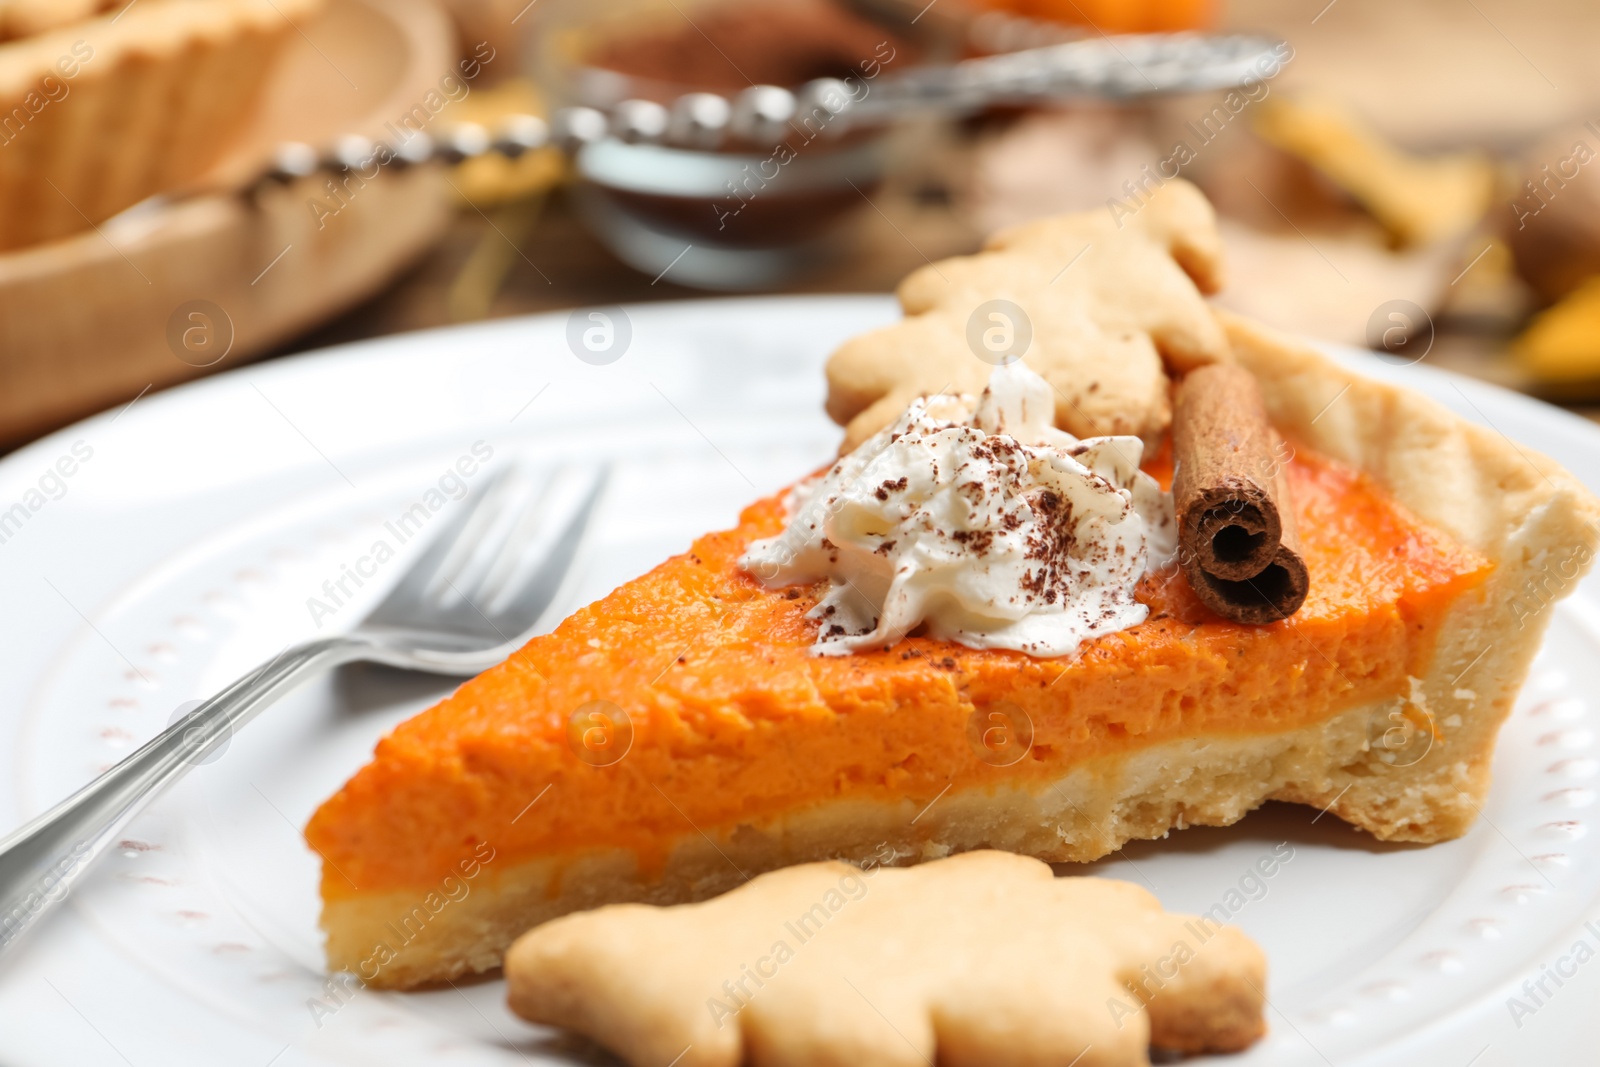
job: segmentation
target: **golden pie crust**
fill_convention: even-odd
[[[1387,840],[1432,842],[1459,836],[1472,824],[1487,794],[1495,738],[1537,653],[1557,600],[1572,590],[1591,565],[1600,536],[1600,502],[1557,463],[1490,428],[1467,422],[1433,401],[1408,390],[1353,375],[1310,348],[1237,316],[1219,312],[1236,358],[1259,378],[1273,424],[1285,434],[1374,478],[1400,505],[1495,565],[1479,594],[1452,609],[1436,642],[1432,669],[1417,681],[1413,701],[1439,728],[1434,751],[1412,766],[1373,773],[1370,762],[1324,767],[1318,783],[1302,783],[1270,798],[1317,804]]]

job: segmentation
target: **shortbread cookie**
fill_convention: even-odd
[[[667,908],[621,904],[556,920],[521,937],[505,959],[511,1008],[526,1019],[582,1031],[638,1067],[733,1067],[741,1063],[803,1067],[842,1064],[998,1067],[1009,1064],[1097,1067],[1147,1064],[1149,1047],[1195,1052],[1242,1050],[1264,1032],[1265,958],[1258,947],[1234,927],[1163,911],[1153,895],[1132,884],[1088,877],[1055,878],[1044,862],[983,850],[908,869],[862,870],[841,862],[815,863],[765,874],[713,901]]]
[[[828,413],[847,428],[846,451],[895,419],[915,396],[940,392],[980,393],[1008,342],[1031,332],[1031,343],[1018,355],[1056,389],[1056,425],[1076,435],[1136,434],[1152,442],[1170,422],[1169,382],[1163,360],[1177,370],[1228,358],[1228,342],[1201,295],[1216,292],[1222,285],[1222,249],[1210,203],[1188,182],[1172,181],[1161,187],[1132,216],[1099,211],[1029,222],[994,234],[980,254],[932,263],[908,276],[897,291],[906,319],[844,343],[828,361]],[[1025,324],[1007,309],[989,303],[1004,300],[1020,309]]]

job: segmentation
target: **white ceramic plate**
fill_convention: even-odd
[[[488,465],[610,455],[618,464],[587,553],[558,614],[584,603],[736,517],[739,506],[815,468],[839,438],[822,413],[822,360],[838,341],[897,314],[886,297],[713,300],[627,308],[627,351],[606,366],[575,357],[565,314],[404,336],[254,367],[141,400],[41,441],[0,462],[0,514],[22,501],[27,519],[0,532],[0,828],[42,809],[163,726],[183,706],[318,627],[306,602],[353,563],[464,454],[493,449]],[[1600,922],[1600,835],[1589,834],[1599,782],[1592,694],[1600,690],[1600,608],[1593,580],[1562,605],[1527,691],[1502,736],[1491,800],[1466,838],[1429,848],[1385,846],[1312,809],[1272,805],[1229,829],[1193,829],[1134,847],[1094,871],[1149,883],[1169,907],[1200,913],[1221,902],[1270,955],[1271,1034],[1238,1065],[1588,1063],[1600,1032],[1587,1009],[1600,993]],[[136,822],[71,903],[0,967],[0,1065],[502,1064],[606,1061],[591,1049],[509,1016],[498,979],[416,994],[329,993],[320,970],[315,860],[298,833],[315,806],[358,768],[380,735],[448,690],[442,680],[358,667],[314,684],[273,709]],[[1345,352],[1368,373],[1407,384],[1564,462],[1592,487],[1600,486],[1600,429],[1544,405],[1446,375]],[[321,625],[351,625],[405,567],[419,536]],[[1287,846],[1293,857],[1262,878],[1256,861]],[[66,456],[71,476],[47,475]]]

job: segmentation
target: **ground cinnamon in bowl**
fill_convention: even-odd
[[[833,0],[789,0],[755,3],[731,1],[681,12],[666,12],[660,20],[648,20],[633,31],[599,38],[584,57],[587,65],[651,82],[732,94],[755,83],[795,87],[818,77],[861,78],[863,62],[883,62],[888,54],[897,68],[911,65],[919,59],[917,44]]]

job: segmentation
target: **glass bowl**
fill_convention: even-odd
[[[890,161],[883,129],[852,129],[802,90],[814,78],[836,79],[855,98],[870,94],[874,82],[949,52],[937,34],[914,26],[916,11],[882,0],[870,8],[835,0],[563,0],[541,14],[529,52],[535,76],[552,107],[587,106],[610,116],[614,131],[634,100],[664,106],[642,108],[646,121],[690,122],[704,148],[632,141],[623,133],[591,141],[576,151],[576,204],[587,225],[623,261],[644,273],[708,290],[768,289],[825,265],[841,246],[839,231],[856,212],[866,208]],[[771,86],[792,90],[793,96],[772,93]]]

